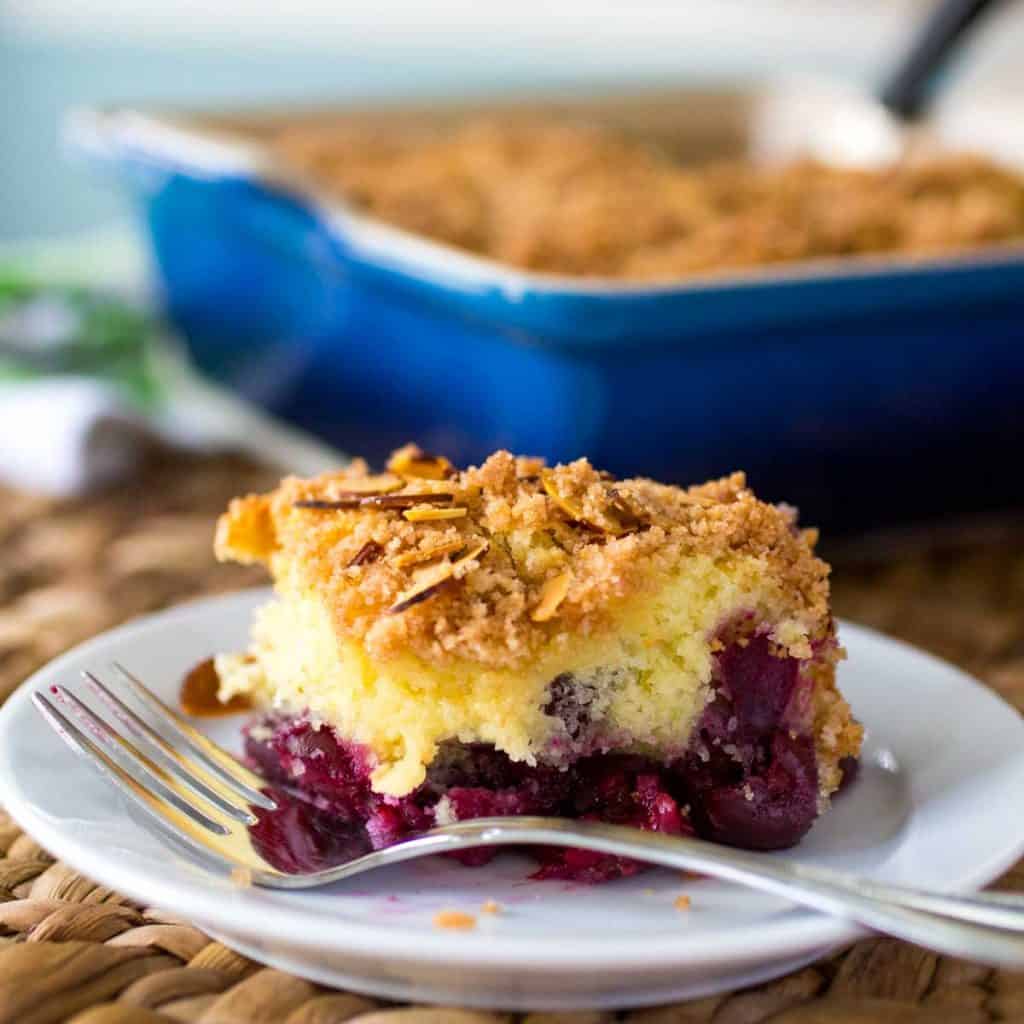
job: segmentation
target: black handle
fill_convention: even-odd
[[[942,0],[929,16],[895,71],[881,90],[879,98],[888,109],[901,118],[911,119],[920,115],[929,101],[932,82],[952,51],[985,12],[995,7],[1002,0]]]

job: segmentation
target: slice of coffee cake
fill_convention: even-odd
[[[378,845],[437,821],[500,813],[537,813],[593,817],[700,835],[752,848],[791,846],[808,830],[842,780],[842,762],[859,752],[861,732],[835,685],[836,641],[828,599],[828,566],[813,555],[814,533],[798,529],[793,510],[758,501],[739,474],[686,490],[642,479],[616,480],[582,460],[555,468],[501,451],[464,472],[411,446],[396,453],[384,474],[372,475],[362,462],[312,480],[286,479],[274,493],[236,499],[218,524],[217,551],[220,558],[268,565],[278,596],[255,616],[250,650],[217,658],[222,700],[244,691],[266,710],[248,732],[249,753],[265,771],[315,795],[347,824],[365,824]],[[546,873],[598,878],[622,872],[587,854],[576,871],[563,854],[548,853]]]

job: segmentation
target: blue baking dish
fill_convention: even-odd
[[[614,472],[690,482],[743,467],[763,494],[800,504],[805,520],[840,529],[993,508],[1024,500],[1020,454],[1024,425],[1024,247],[1006,246],[928,261],[891,257],[795,265],[655,286],[528,273],[478,258],[368,219],[277,168],[259,142],[258,120],[233,122],[117,111],[76,114],[69,133],[75,150],[113,170],[135,196],[152,242],[168,313],[186,337],[197,365],[218,380],[346,450],[377,458],[410,439],[469,463],[502,446],[563,461],[585,454]]]

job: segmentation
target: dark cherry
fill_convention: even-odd
[[[379,800],[367,818],[365,827],[374,849],[380,849],[393,844],[410,834],[426,830],[434,824],[433,813],[410,799],[401,798],[388,801]]]
[[[340,742],[332,729],[324,727],[317,729],[304,717],[266,716],[246,730],[245,754],[265,776],[275,781],[293,786],[312,795],[346,822],[364,821],[374,801],[369,779],[370,771],[368,759],[357,746]]]
[[[268,862],[284,871],[301,872],[323,869],[367,852],[372,849],[366,833],[361,827],[340,827],[337,816],[319,808],[295,794],[269,787],[265,792],[273,796],[278,805],[276,810],[254,809],[258,822],[249,829],[254,847]]]
[[[798,677],[798,662],[790,657],[777,657],[772,654],[770,642],[767,637],[751,637],[746,645],[732,644],[717,656],[716,672],[719,683],[719,693],[730,702],[735,715],[738,735],[745,742],[755,741],[779,727],[795,690]]]
[[[586,820],[603,821],[676,835],[694,835],[694,829],[674,798],[664,787],[661,773],[640,759],[597,755],[579,762],[573,769],[576,817]],[[532,851],[542,865],[531,877],[535,879],[557,879],[588,883],[596,883],[633,875],[643,869],[644,865],[635,860],[582,850],[544,847]],[[582,813],[578,813],[580,808],[589,808]]]
[[[818,776],[813,741],[808,737],[791,737],[787,732],[777,731],[772,738],[768,763],[762,773],[746,777],[742,783],[711,787],[696,794],[692,806],[692,812],[702,834],[716,841],[749,849],[769,850],[790,847],[799,841],[811,827],[817,815]]]
[[[699,833],[720,842],[753,849],[781,849],[797,844],[817,817],[818,775],[813,741],[807,736],[791,733],[787,719],[800,678],[796,659],[775,657],[766,637],[753,637],[745,644],[731,644],[716,659],[715,679],[716,695],[703,714],[689,753],[677,768],[679,783],[687,790],[693,818]]]

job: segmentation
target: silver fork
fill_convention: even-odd
[[[206,737],[120,665],[114,665],[124,688],[147,713],[148,721],[93,673],[83,672],[84,679],[112,714],[105,720],[63,685],[49,690],[82,724],[80,728],[41,691],[32,696],[37,709],[63,740],[86,759],[135,804],[158,831],[242,883],[277,888],[306,888],[328,884],[385,866],[428,855],[486,847],[523,844],[583,848],[701,874],[744,885],[947,954],[1007,967],[1024,967],[1024,894],[998,893],[949,894],[897,886],[691,839],[600,823],[537,817],[476,819],[434,828],[375,852],[356,842],[351,850],[333,851],[329,865],[289,867],[266,859],[252,830],[287,797]]]

